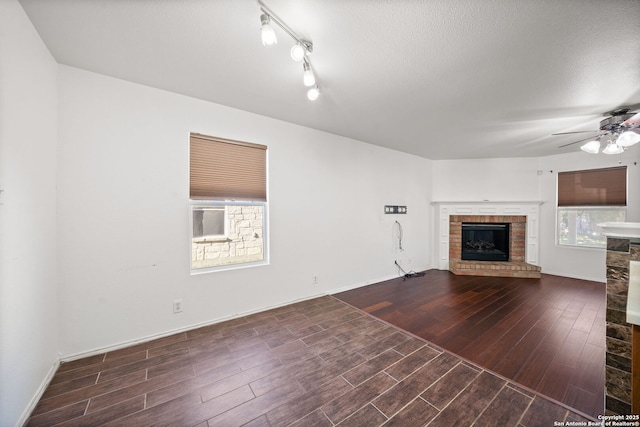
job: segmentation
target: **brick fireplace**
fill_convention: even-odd
[[[526,216],[522,215],[450,215],[449,220],[449,269],[453,274],[463,275],[535,278],[540,278],[540,267],[525,262],[526,232]],[[461,259],[462,245],[462,222],[467,223],[492,223],[509,224],[509,261],[467,261]]]
[[[539,221],[541,201],[434,201],[434,233],[433,262],[440,270],[449,270],[457,274],[476,275],[539,277],[540,273],[539,262]],[[461,228],[462,220],[466,218],[475,220],[469,222],[496,221],[503,219],[515,219],[510,228],[516,230],[511,237],[514,247],[510,251],[511,259],[507,262],[481,261],[461,261],[461,249],[451,250],[451,217],[459,224],[453,231],[453,244],[460,243],[462,233]]]

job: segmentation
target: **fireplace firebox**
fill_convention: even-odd
[[[462,222],[462,242],[461,260],[490,261],[509,261],[509,223],[476,223]]]

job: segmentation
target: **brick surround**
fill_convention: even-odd
[[[540,278],[540,267],[525,262],[525,253],[526,241],[525,237],[526,225],[526,216],[522,215],[450,215],[449,220],[449,270],[453,273],[459,275],[466,275],[535,278]],[[510,257],[509,261],[471,261],[461,260],[462,242],[462,222],[491,223],[510,223],[510,229]]]

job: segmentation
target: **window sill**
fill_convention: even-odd
[[[226,236],[216,236],[214,237],[209,237],[197,238],[193,239],[193,243],[221,243],[228,242],[232,241]]]
[[[210,273],[217,272],[233,270],[255,267],[270,265],[268,260],[262,260],[264,261],[247,262],[243,263],[231,264],[227,264],[218,266],[208,267],[196,269],[191,269],[190,273],[192,276]]]
[[[556,243],[556,247],[569,249],[590,250],[598,250],[596,251],[606,250],[606,247],[586,246],[576,245],[572,245]]]

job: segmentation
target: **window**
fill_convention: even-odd
[[[605,222],[624,222],[626,218],[626,208],[605,207],[603,208],[558,208],[558,243],[561,245],[567,245],[589,247],[606,247],[606,237],[602,234],[601,229],[596,225]]]
[[[201,206],[193,205],[192,209],[193,235],[193,239],[199,239],[199,241],[215,240],[226,239],[226,208],[223,206]]]
[[[606,247],[606,238],[597,224],[604,222],[621,222],[626,220],[626,186],[627,179],[626,166],[612,168],[566,172],[558,173],[557,242],[561,245],[588,247]]]
[[[266,194],[266,146],[217,138],[191,133],[190,142],[190,201],[192,233],[191,238],[191,270],[197,272],[212,271],[239,265],[251,265],[267,263],[266,224],[267,203]]]

